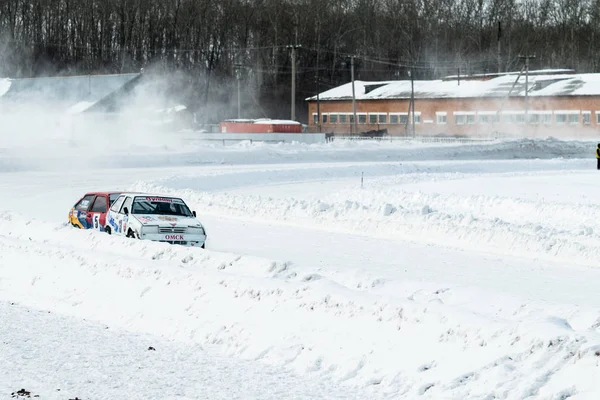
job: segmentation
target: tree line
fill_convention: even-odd
[[[216,119],[236,116],[238,79],[241,89],[244,117],[266,116],[280,118],[290,116],[292,63],[290,46],[296,46],[296,101],[298,118],[306,121],[304,98],[349,81],[351,57],[355,56],[355,78],[365,80],[407,79],[411,69],[417,79],[439,78],[448,75],[521,70],[524,55],[534,55],[529,68],[572,68],[580,72],[597,72],[600,68],[600,0],[167,0],[0,0],[0,75],[14,78],[55,75],[137,72],[143,69],[173,75],[177,93],[185,93],[188,103],[206,117]]]

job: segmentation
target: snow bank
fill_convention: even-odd
[[[600,209],[596,201],[600,189],[596,189],[597,173],[579,172],[580,162],[491,162],[486,164],[459,162],[435,166],[414,164],[330,165],[301,169],[247,171],[242,173],[222,173],[209,176],[179,176],[152,182],[138,182],[129,189],[137,191],[166,193],[183,197],[200,213],[245,218],[382,238],[439,245],[446,247],[566,261],[596,266],[600,261],[600,232],[593,221],[600,219]],[[363,170],[367,177],[365,187],[359,187]],[[240,189],[246,185],[264,185],[251,189]]]
[[[10,80],[11,79],[5,78],[0,78],[0,97],[4,95],[9,90],[11,85]]]
[[[150,335],[133,334],[107,325],[59,315],[48,311],[28,309],[17,304],[0,302],[0,321],[0,336],[2,340],[2,356],[0,360],[0,394],[3,399],[31,399],[56,400],[79,399],[110,400],[118,399],[137,400],[161,399],[168,400],[189,400],[201,398],[215,400],[250,399],[281,400],[284,392],[289,399],[318,399],[361,400],[369,396],[353,388],[344,389],[327,380],[310,380],[279,368],[217,355],[211,347],[178,342]]]
[[[82,112],[89,108],[97,102],[83,101],[75,104],[67,109],[66,114],[77,114]]]
[[[291,369],[312,378],[329,378],[343,386],[359,388],[371,398],[442,398],[493,398],[558,397],[567,394],[599,394],[596,383],[600,338],[597,332],[598,313],[523,304],[517,307],[509,303],[495,315],[478,315],[456,305],[455,296],[461,297],[459,289],[448,287],[418,290],[408,299],[386,294],[386,283],[379,281],[360,289],[348,287],[320,275],[316,270],[302,269],[283,262],[132,240],[27,219],[11,213],[1,213],[0,221],[0,300],[19,302],[23,305],[104,323],[113,328],[157,335],[187,343],[215,345],[228,355]]]
[[[121,168],[208,165],[286,164],[316,162],[391,162],[461,160],[565,159],[593,158],[597,141],[587,141],[543,139],[512,140],[469,144],[445,144],[410,142],[336,142],[324,144],[274,144],[246,142],[224,146],[218,142],[207,143],[202,141],[202,134],[162,132],[145,135],[141,132],[126,132],[127,126],[122,126],[123,130],[103,129],[100,121],[97,127],[105,141],[90,141],[88,132],[72,121],[66,119],[55,126],[42,118],[35,122],[41,132],[49,123],[52,128],[45,130],[42,137],[36,132],[13,136],[4,136],[0,144],[0,170],[64,170],[112,167]]]

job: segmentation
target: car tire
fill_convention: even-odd
[[[129,238],[139,239],[139,236],[134,232],[130,229],[129,228],[127,235],[125,235]]]
[[[104,229],[104,232],[110,235],[111,235],[111,228],[108,226],[107,225]]]

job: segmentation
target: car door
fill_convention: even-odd
[[[108,212],[107,219],[105,226],[110,227],[111,233],[116,234],[121,234],[120,230],[121,224],[119,223],[120,219],[119,217],[119,213],[125,201],[127,196],[121,194],[114,202],[110,208]]]
[[[119,220],[118,224],[119,224],[120,231],[122,234],[126,234],[127,232],[129,215],[125,214],[125,208],[127,208],[129,212],[131,212],[133,201],[133,197],[129,196],[128,195],[120,209],[119,212],[118,216]]]
[[[87,194],[75,205],[73,215],[73,219],[72,224],[82,229],[88,229],[93,226],[88,218],[88,212],[93,201],[94,201],[95,195],[93,194]]]
[[[108,207],[108,199],[106,195],[98,195],[95,199],[87,214],[88,216],[88,220],[90,224],[92,229],[103,231],[106,223],[106,215]]]

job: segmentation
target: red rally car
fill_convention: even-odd
[[[95,229],[103,232],[106,223],[106,217],[108,210],[113,203],[119,196],[122,192],[88,192],[83,197],[78,200],[70,210],[68,215],[69,223],[73,226],[80,229]]]

